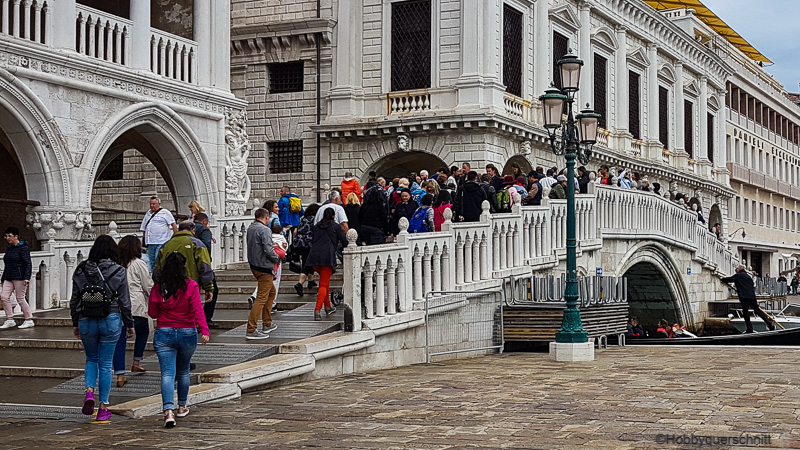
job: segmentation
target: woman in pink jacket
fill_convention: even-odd
[[[185,258],[180,253],[172,253],[166,259],[159,283],[154,285],[149,298],[148,315],[157,321],[153,344],[159,360],[161,375],[161,389],[163,408],[165,416],[165,428],[176,427],[175,417],[186,417],[189,413],[187,402],[190,380],[189,374],[191,358],[197,346],[197,334],[199,328],[202,344],[209,342],[209,331],[206,321],[198,285],[194,280],[187,279]],[[178,411],[174,413],[174,387],[177,370]]]

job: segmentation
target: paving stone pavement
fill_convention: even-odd
[[[0,449],[37,447],[66,448],[110,447],[129,448],[175,447],[182,448],[413,448],[436,449],[477,447],[492,448],[700,448],[699,441],[709,439],[703,448],[736,448],[749,447],[800,448],[800,350],[795,347],[772,348],[736,347],[625,347],[597,351],[595,363],[555,363],[542,353],[512,353],[449,361],[439,365],[422,365],[336,377],[245,394],[243,398],[193,407],[191,415],[179,420],[177,429],[164,430],[160,416],[98,424],[45,420],[0,419]],[[723,438],[751,439],[738,442],[719,443]]]

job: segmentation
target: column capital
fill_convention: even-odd
[[[29,227],[33,229],[38,239],[43,242],[51,240],[66,241],[73,241],[81,239],[85,231],[91,230],[92,219],[90,210],[70,209],[62,207],[45,205],[43,206],[29,207],[26,219]]]

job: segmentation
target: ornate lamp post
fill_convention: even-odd
[[[573,113],[574,96],[578,90],[581,68],[584,62],[576,57],[570,49],[567,55],[557,62],[561,74],[562,86],[561,90],[551,85],[540,98],[543,107],[544,125],[548,132],[552,151],[557,155],[566,155],[568,187],[565,189],[567,202],[567,242],[566,255],[567,277],[565,293],[566,307],[563,314],[562,325],[556,336],[555,345],[551,345],[551,354],[558,360],[569,361],[594,360],[593,344],[588,342],[588,336],[582,325],[577,302],[579,298],[576,268],[576,227],[574,181],[575,158],[583,164],[587,164],[591,158],[592,148],[596,141],[600,115],[587,108],[574,118]]]

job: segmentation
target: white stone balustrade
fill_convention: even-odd
[[[431,94],[426,90],[414,91],[391,92],[387,94],[387,115],[408,113],[429,110],[431,109]]]
[[[197,42],[152,28],[151,33],[150,51],[151,59],[151,70],[156,74],[179,81],[195,84],[197,83]]]
[[[97,10],[84,5],[76,4],[77,41],[75,50],[80,53],[98,59],[123,65],[128,65],[130,61],[130,36],[133,25],[132,21]]]
[[[50,38],[47,29],[50,23],[50,8],[47,2],[43,0],[3,0],[0,4],[2,20],[0,24],[0,33],[22,39],[43,44],[47,43]]]
[[[530,121],[530,101],[525,100],[514,95],[506,93],[503,99],[506,113],[510,116],[518,118],[526,122]]]
[[[252,217],[234,217],[232,218],[222,218],[217,220],[216,227],[212,227],[212,234],[216,237],[217,241],[212,247],[212,261],[215,267],[225,267],[232,264],[247,262],[246,230],[253,221]]]

